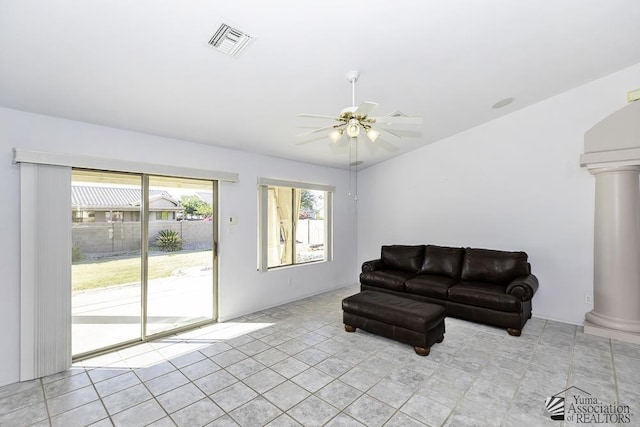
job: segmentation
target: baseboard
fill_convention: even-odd
[[[218,319],[219,323],[230,321],[237,318],[258,312],[266,310],[297,301],[337,290],[343,288],[351,286],[357,286],[359,283],[354,283],[350,284],[340,284],[328,289],[324,289],[318,292],[312,292],[296,298],[293,298],[271,305],[264,306],[260,308],[250,309],[249,310],[235,313],[224,316],[220,316]]]
[[[571,321],[564,319],[559,319],[552,316],[548,316],[544,314],[534,313],[531,318],[535,318],[543,320],[553,321],[561,323],[569,324],[577,326],[583,326],[584,322],[584,320],[583,320],[579,322]]]

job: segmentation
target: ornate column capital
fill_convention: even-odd
[[[640,164],[638,165],[611,166],[605,167],[599,165],[596,167],[591,168],[587,165],[588,170],[590,174],[595,175],[606,173],[631,172],[640,173]]]

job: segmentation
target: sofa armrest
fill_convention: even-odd
[[[506,291],[507,294],[511,294],[517,297],[522,301],[527,301],[531,300],[533,296],[538,289],[539,285],[538,280],[534,275],[531,274],[526,276],[521,276],[515,279],[507,286]]]
[[[367,272],[371,272],[382,268],[383,263],[381,259],[377,259],[373,260],[367,261],[362,264],[362,271],[363,273]]]

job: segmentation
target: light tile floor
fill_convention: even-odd
[[[527,324],[521,337],[511,337],[503,330],[447,317],[444,343],[434,345],[428,358],[417,356],[411,347],[363,332],[345,333],[341,320],[341,299],[358,291],[352,286],[161,340],[140,345],[78,363],[66,372],[28,382],[0,387],[0,426],[205,426],[442,426],[531,426],[604,425],[596,418],[554,422],[545,410],[545,399],[572,386],[580,388],[566,393],[567,405],[578,395],[596,398],[598,402],[628,405],[627,425],[640,425],[640,346],[583,334],[581,327],[533,318]]]

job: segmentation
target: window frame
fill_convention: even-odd
[[[332,261],[333,257],[332,227],[333,217],[333,196],[335,192],[335,187],[327,185],[303,182],[273,179],[267,178],[257,178],[258,214],[258,234],[257,269],[260,273],[283,268],[295,267]],[[293,252],[294,258],[291,264],[271,267],[268,266],[268,187],[284,187],[294,189],[323,191],[326,195],[324,202],[325,216],[325,227],[324,234],[325,242],[324,259],[316,261],[308,261],[301,263],[295,263],[295,243]],[[295,225],[292,230],[295,234]]]

